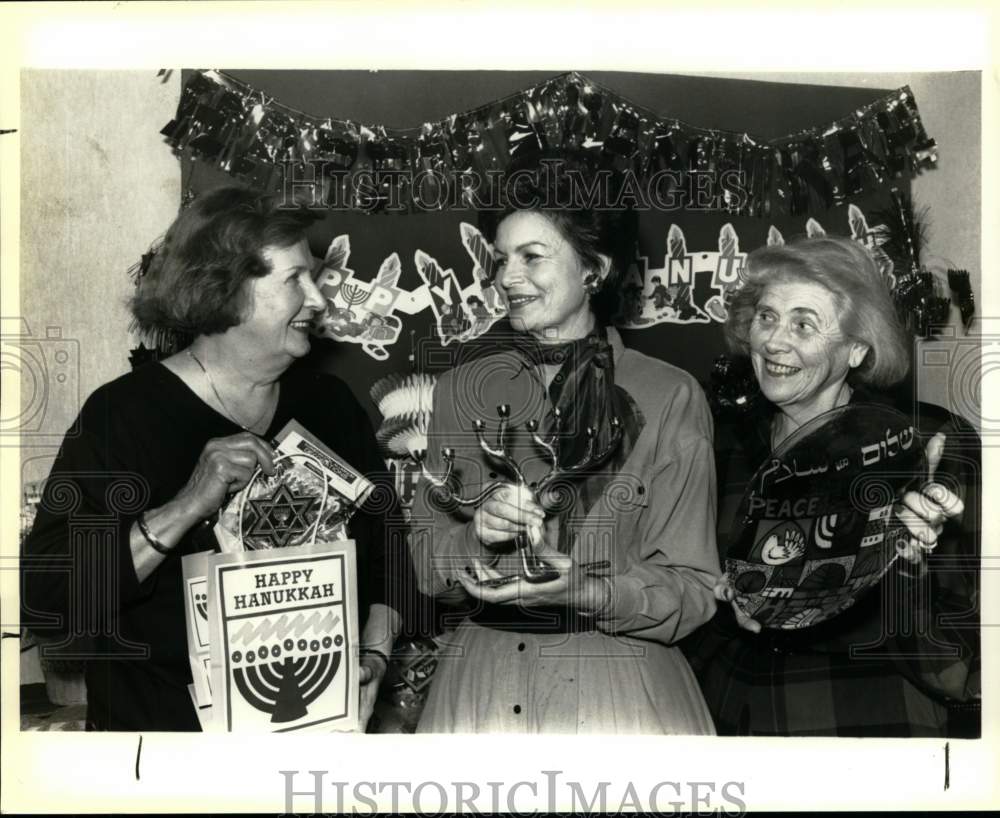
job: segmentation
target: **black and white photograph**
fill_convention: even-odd
[[[988,269],[998,259],[989,183],[997,96],[986,11],[956,11],[930,55],[929,15],[877,10],[858,28],[847,15],[779,18],[779,10],[702,12],[702,26],[747,27],[742,47],[760,61],[737,61],[719,44],[658,56],[648,28],[654,20],[706,40],[691,15],[622,7],[612,32],[597,33],[609,10],[581,11],[579,27],[550,8],[517,7],[503,25],[484,4],[462,4],[464,19],[432,6],[418,34],[415,9],[365,13],[339,5],[248,6],[147,4],[29,4],[10,12],[0,114],[3,407],[3,726],[6,811],[505,812],[744,811],[809,806],[818,791],[830,808],[958,808],[996,803],[996,704],[992,699],[995,527],[983,502],[996,432],[988,387],[998,328]],[[885,58],[869,70],[857,55],[891,21]],[[544,58],[522,43],[504,60],[503,45],[533,30]],[[796,60],[769,56],[793,40]],[[979,19],[981,36],[958,36]]]

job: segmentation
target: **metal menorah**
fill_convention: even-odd
[[[510,405],[502,404],[497,406],[499,422],[495,447],[491,446],[485,436],[485,423],[480,419],[474,420],[474,428],[480,448],[509,472],[518,486],[527,486],[538,504],[542,494],[557,478],[584,472],[600,464],[613,453],[621,441],[622,429],[620,419],[615,417],[610,420],[611,434],[606,446],[595,453],[598,430],[590,425],[586,428],[587,443],[583,457],[573,465],[562,462],[559,450],[559,441],[563,420],[559,408],[553,409],[554,419],[552,434],[546,440],[538,433],[539,423],[534,419],[525,425],[535,444],[545,452],[550,465],[548,473],[529,487],[521,468],[508,451],[506,437],[509,425]],[[420,465],[423,476],[433,485],[444,492],[447,498],[460,506],[476,507],[504,485],[503,481],[492,482],[474,497],[464,497],[450,484],[454,467],[455,449],[442,447],[442,456],[447,466],[443,478],[433,475],[425,466],[426,450],[414,451],[414,457]],[[519,533],[514,541],[521,561],[522,575],[528,582],[537,583],[558,579],[559,572],[548,563],[534,554],[527,536]]]

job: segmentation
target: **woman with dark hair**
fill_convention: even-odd
[[[764,629],[734,605],[722,607],[713,621],[684,643],[721,734],[766,735],[925,736],[946,734],[949,703],[972,699],[978,687],[978,649],[976,571],[979,500],[978,436],[964,420],[926,403],[912,411],[914,427],[926,443],[931,481],[905,494],[896,511],[910,533],[897,560],[875,590],[829,620],[794,631]],[[748,255],[744,286],[733,297],[725,330],[732,350],[750,358],[763,398],[752,413],[716,427],[717,472],[721,489],[719,547],[725,550],[738,523],[737,506],[755,472],[790,435],[834,409],[849,404],[893,404],[883,392],[903,379],[909,371],[909,345],[885,281],[867,251],[854,240],[825,236],[757,250]],[[716,588],[719,601],[734,601],[738,592],[724,579]]]
[[[304,232],[311,218],[298,211],[280,210],[271,198],[248,189],[229,186],[199,195],[174,221],[143,279],[131,308],[143,330],[173,331],[194,338],[189,347],[159,363],[146,365],[97,389],[82,407],[76,434],[68,434],[55,462],[26,549],[23,600],[27,618],[58,613],[64,633],[96,635],[96,654],[87,662],[88,728],[114,730],[198,730],[198,720],[186,687],[191,681],[186,645],[180,555],[217,547],[212,530],[217,513],[231,494],[245,487],[258,466],[269,476],[275,469],[268,440],[293,418],[353,466],[378,481],[382,500],[393,488],[378,476],[384,470],[367,416],[344,383],[335,377],[289,367],[310,350],[309,330],[326,305],[313,279],[316,269]],[[372,649],[362,656],[362,719],[367,721],[400,618],[387,598],[387,533],[384,512],[362,507],[349,527],[357,543],[362,644]],[[80,545],[78,534],[87,536],[88,521],[110,522],[109,537],[99,549]],[[71,572],[31,570],[42,560],[71,557]],[[128,483],[127,497],[106,488],[115,476]]]
[[[618,287],[635,251],[636,219],[631,210],[573,208],[573,176],[564,164],[548,163],[510,183],[503,209],[481,215],[483,231],[494,242],[498,284],[507,298],[511,332],[492,331],[474,355],[438,379],[428,437],[427,474],[415,499],[411,547],[421,589],[430,596],[465,590],[471,610],[444,648],[418,729],[422,732],[581,732],[711,734],[712,724],[690,668],[674,643],[714,614],[713,589],[719,570],[714,546],[715,484],[711,456],[711,419],[699,384],[681,370],[625,347],[609,320],[619,308]],[[453,490],[470,497],[489,484],[494,489],[467,513],[437,488],[451,462]],[[496,429],[501,456],[484,451]]]

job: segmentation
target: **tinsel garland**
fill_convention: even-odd
[[[970,279],[969,272],[965,270],[947,269],[947,275],[950,288],[955,297],[955,302],[959,309],[964,329],[967,333],[975,313],[975,304]]]
[[[915,211],[910,197],[894,188],[891,192],[894,207],[875,213],[875,220],[881,223],[885,240],[880,247],[893,262],[894,286],[892,292],[898,313],[909,331],[917,337],[929,338],[938,326],[947,323],[951,300],[941,294],[942,288],[932,272],[920,262],[927,235],[926,208]]]
[[[194,72],[183,88],[175,117],[161,131],[174,150],[217,167],[261,190],[292,190],[296,200],[313,206],[357,210],[369,213],[405,213],[468,207],[482,181],[518,162],[547,151],[572,149],[589,157],[596,166],[631,172],[640,188],[654,185],[659,193],[698,190],[698,200],[683,196],[682,205],[704,210],[703,195],[718,203],[720,212],[766,218],[817,212],[876,189],[888,180],[918,172],[936,161],[936,143],[926,135],[912,92],[904,86],[828,125],[765,141],[744,133],[699,128],[646,109],[574,71],[488,104],[405,130],[307,114],[289,107],[217,69]]]

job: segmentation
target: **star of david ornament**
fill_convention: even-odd
[[[247,499],[249,521],[245,521],[245,538],[247,546],[255,550],[271,548],[281,548],[298,543],[311,527],[308,515],[317,502],[317,497],[309,495],[293,493],[287,484],[281,483],[271,495]]]

